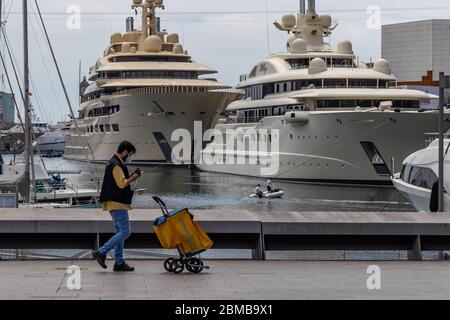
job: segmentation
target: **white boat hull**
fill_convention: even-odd
[[[277,191],[268,193],[267,191],[263,193],[263,198],[266,198],[271,199],[271,198],[275,199],[279,199],[283,197],[284,196],[284,192],[283,190],[279,190]],[[252,198],[258,198],[260,197],[256,194],[253,194],[249,197]]]
[[[40,192],[36,193],[36,202],[60,202],[75,203],[79,201],[87,201],[92,200],[98,197],[99,193],[94,189],[85,189],[73,190],[70,189],[66,190],[56,190],[49,192]],[[19,196],[19,201],[23,200],[21,196]],[[34,194],[31,195],[34,197]]]
[[[343,112],[311,112],[308,116],[309,121],[305,124],[290,124],[284,122],[285,117],[269,117],[252,127],[258,129],[279,129],[280,141],[279,153],[271,153],[259,156],[254,153],[246,154],[245,150],[238,150],[238,157],[247,157],[247,164],[200,164],[197,168],[207,171],[255,177],[263,176],[262,169],[270,166],[259,164],[249,165],[249,158],[258,163],[265,163],[260,160],[269,160],[271,165],[277,163],[279,168],[276,173],[268,175],[279,180],[285,180],[326,183],[373,184],[391,184],[389,171],[387,174],[379,174],[370,160],[361,143],[367,141],[374,144],[383,158],[388,169],[392,171],[391,164],[392,157],[399,165],[411,153],[425,146],[425,133],[437,132],[437,113],[400,112]],[[228,156],[234,159],[235,150],[224,150],[223,146],[215,144],[208,144],[206,151],[214,149],[219,158]],[[216,127],[221,131],[234,128],[242,125],[233,124]]]
[[[97,162],[103,162],[108,161],[116,151],[120,142],[127,140],[136,145],[138,151],[133,162],[143,164],[164,163],[171,163],[170,149],[174,147],[180,141],[170,141],[174,131],[178,129],[187,129],[194,138],[194,122],[198,121],[202,123],[203,132],[216,124],[220,115],[229,103],[238,98],[239,93],[233,92],[219,91],[217,92],[159,93],[143,95],[130,95],[112,96],[108,105],[121,105],[121,111],[113,115],[94,118],[88,118],[77,120],[77,124],[81,128],[93,125],[118,124],[121,132],[99,133],[86,133],[80,136],[73,126],[65,146],[65,158],[84,161],[89,160]],[[161,133],[170,148],[164,151],[160,141],[155,137],[155,133]],[[95,108],[105,105],[98,99],[88,109]],[[161,113],[162,107],[166,113]]]
[[[391,180],[397,190],[403,194],[419,212],[431,212],[438,209],[437,194],[433,194],[437,185],[439,175],[438,152],[438,140],[434,140],[427,148],[419,150],[413,153],[406,158],[403,163],[404,166],[401,173],[397,173]],[[445,152],[444,171],[444,190],[450,190],[450,155]],[[448,192],[444,192],[444,212],[450,212],[450,198]],[[444,146],[450,146],[450,140],[445,138]]]

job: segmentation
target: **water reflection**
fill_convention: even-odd
[[[264,185],[265,179],[247,178],[213,173],[201,172],[195,169],[167,167],[143,167],[144,174],[135,188],[146,188],[145,192],[141,195],[136,196],[134,204],[135,208],[156,208],[151,198],[152,194],[157,194],[164,198],[171,207],[185,207],[201,209],[242,209],[254,211],[284,211],[289,210],[312,211],[410,211],[414,210],[404,197],[393,188],[387,187],[363,187],[331,186],[276,182],[276,187],[284,189],[286,193],[284,199],[250,199],[249,197],[258,183]],[[68,175],[70,182],[81,186],[93,183],[94,179],[102,180],[105,165],[92,165],[91,169],[86,163],[66,160],[59,158],[45,159],[48,168],[64,170],[82,170],[82,174]],[[131,166],[130,171],[136,169]]]

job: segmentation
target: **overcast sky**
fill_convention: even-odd
[[[185,47],[197,62],[210,66],[218,70],[217,79],[234,86],[238,80],[240,74],[248,73],[254,65],[271,53],[284,51],[287,35],[275,29],[271,24],[285,13],[297,13],[299,4],[297,0],[165,0],[166,10],[161,13],[162,27],[170,32],[178,32]],[[76,107],[78,86],[78,65],[81,60],[83,74],[87,73],[88,67],[94,64],[108,44],[111,33],[124,32],[126,17],[135,15],[130,8],[131,0],[38,0],[54,46],[72,102]],[[381,31],[375,28],[367,28],[367,22],[371,16],[366,10],[371,6],[378,6],[381,10],[381,24],[437,18],[448,18],[450,14],[450,4],[448,0],[411,1],[391,0],[316,0],[318,13],[329,13],[339,22],[339,26],[331,38],[331,45],[344,38],[353,41],[355,53],[364,61],[380,58]],[[50,56],[36,18],[34,4],[30,9],[30,31],[31,73],[34,94],[32,100],[41,121],[54,122],[65,119],[68,111]],[[16,58],[19,62],[18,68],[22,71],[22,39],[21,0],[4,0],[4,20],[7,20],[6,31]],[[70,15],[65,13],[69,6],[77,5],[81,10],[81,29],[70,30],[65,26]],[[2,38],[1,46],[3,50],[4,43]],[[30,7],[34,1],[29,0]]]

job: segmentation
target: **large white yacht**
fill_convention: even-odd
[[[156,15],[156,9],[164,9],[163,0],[134,0],[131,8],[142,11],[142,26],[138,31],[134,27],[134,20],[127,19],[127,32],[113,34],[104,54],[90,70],[89,78],[84,82],[86,86],[78,112],[78,118],[73,124],[65,148],[65,158],[79,160],[108,161],[121,141],[128,140],[134,143],[138,150],[133,162],[141,164],[172,163],[172,149],[175,143],[171,141],[172,132],[177,129],[186,129],[194,136],[194,122],[201,122],[203,130],[213,127],[228,104],[237,99],[241,94],[226,85],[204,76],[216,73],[216,71],[193,61],[180,42],[178,34],[160,30],[160,20]]]
[[[303,10],[297,15],[285,15],[276,27],[291,34],[287,43],[287,52],[273,55],[254,66],[249,75],[242,76],[237,88],[245,90],[245,96],[229,105],[227,109],[229,116],[226,122],[218,125],[212,139],[203,152],[203,163],[197,165],[201,170],[256,177],[267,176],[278,179],[323,183],[390,184],[392,157],[399,162],[425,145],[425,133],[437,132],[438,116],[436,111],[428,112],[420,109],[421,99],[435,99],[439,97],[419,91],[395,88],[395,79],[388,61],[381,59],[372,64],[361,63],[353,51],[352,44],[348,39],[338,42],[335,51],[325,41],[336,27],[330,15],[317,13],[314,0],[308,0],[308,11],[303,0]],[[276,149],[269,147],[264,151],[256,151],[248,146],[271,143],[275,140],[280,143]],[[235,144],[229,144],[231,138],[226,132],[234,132]],[[212,156],[220,161],[205,161],[205,155]],[[252,129],[258,133],[245,134]],[[218,134],[227,138],[217,139]],[[269,167],[277,168],[276,172],[270,169]]]

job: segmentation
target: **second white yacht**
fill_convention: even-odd
[[[314,0],[309,0],[309,9],[297,15],[286,15],[276,27],[291,34],[287,44],[287,52],[273,55],[254,66],[249,75],[242,76],[237,88],[245,90],[246,94],[241,100],[231,103],[226,110],[229,116],[226,122],[218,125],[211,141],[203,152],[203,162],[198,166],[201,170],[255,177],[268,176],[277,179],[321,183],[368,184],[391,184],[391,158],[399,162],[425,145],[425,133],[437,132],[438,112],[420,110],[421,99],[435,99],[439,97],[423,92],[392,87],[396,79],[387,60],[379,59],[373,66],[361,63],[353,51],[352,44],[349,40],[340,41],[334,51],[325,40],[336,27],[328,14],[317,14]],[[269,145],[262,151],[251,148],[261,144]],[[272,148],[272,142],[278,142],[277,148]],[[205,156],[212,158],[205,162]]]

